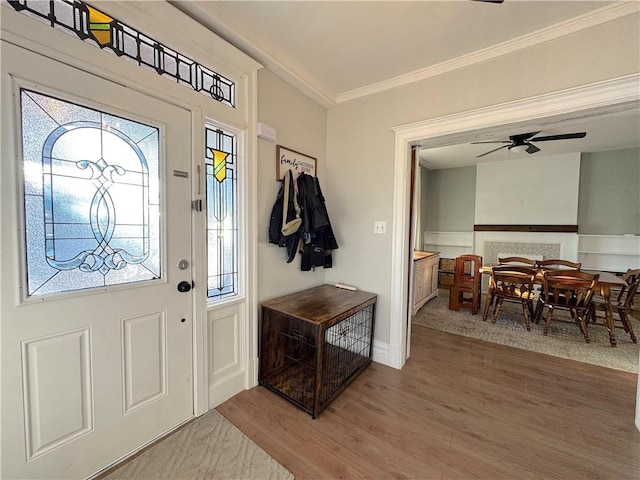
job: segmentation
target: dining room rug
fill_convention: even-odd
[[[638,374],[640,359],[640,352],[638,344],[634,344],[627,333],[621,328],[616,328],[617,348],[610,347],[608,330],[603,325],[591,324],[587,327],[591,343],[586,343],[578,325],[574,323],[569,315],[559,311],[554,312],[554,317],[565,321],[553,321],[547,336],[542,335],[543,323],[533,324],[530,332],[525,329],[521,306],[517,304],[504,302],[497,322],[492,324],[492,310],[484,323],[482,319],[482,310],[476,315],[472,315],[469,309],[454,311],[448,309],[449,290],[440,289],[437,296],[422,307],[412,319],[412,324],[522,349]],[[640,322],[632,318],[631,321],[637,337],[640,333]],[[485,300],[483,295],[482,308]]]
[[[151,480],[169,479],[263,480],[293,480],[294,476],[215,410],[212,410],[191,422],[137,456],[102,479],[112,480],[121,479]]]

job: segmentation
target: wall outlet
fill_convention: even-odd
[[[386,234],[386,222],[384,221],[375,221],[374,224],[374,234]]]

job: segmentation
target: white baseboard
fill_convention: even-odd
[[[405,360],[404,355],[404,351],[401,345],[397,344],[388,344],[388,356],[389,356],[387,365],[393,368],[400,369],[404,366]]]
[[[389,343],[374,340],[373,343],[372,361],[394,368],[400,369],[404,363],[401,359],[399,346],[394,346]]]
[[[209,385],[209,409],[214,408],[245,389],[245,372],[240,371],[217,382]]]
[[[247,383],[246,390],[258,385],[259,363],[259,358],[256,357],[249,360],[248,364],[247,379]]]

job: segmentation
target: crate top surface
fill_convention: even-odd
[[[327,284],[294,293],[262,302],[262,306],[281,313],[316,323],[323,323],[353,311],[357,311],[367,305],[375,302],[377,295],[372,293],[358,290],[354,291],[343,289]]]

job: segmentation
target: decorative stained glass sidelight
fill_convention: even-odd
[[[161,273],[160,249],[159,132],[157,128],[22,88],[21,97],[27,296],[37,296],[144,281],[160,278]]]
[[[78,0],[2,0],[16,10],[38,19],[63,32],[77,36],[84,41],[106,50],[179,83],[229,106],[235,107],[235,83],[222,75],[175,51],[87,4]]]
[[[216,127],[206,127],[206,134],[205,156],[206,164],[207,227],[208,269],[208,297],[211,301],[237,295],[238,277],[238,225],[237,190],[238,186],[237,175],[237,160],[236,137]]]

